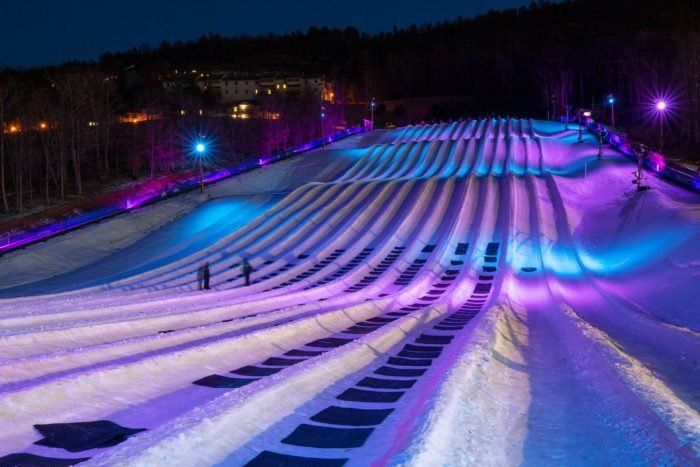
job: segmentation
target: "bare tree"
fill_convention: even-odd
[[[6,182],[6,132],[12,133],[8,120],[9,114],[15,105],[19,102],[21,95],[15,81],[6,77],[0,83],[0,189],[4,211],[9,212],[8,196]]]

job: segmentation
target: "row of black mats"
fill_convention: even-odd
[[[402,274],[397,279],[394,283],[396,285],[408,285],[410,282],[417,274],[427,261],[427,255],[433,252],[436,246],[435,244],[427,244],[421,251],[422,254],[426,254],[416,258]]]
[[[441,354],[444,347],[452,342],[454,335],[438,335],[422,334],[411,343],[405,344],[395,356],[388,357],[387,362],[375,370],[372,376],[364,377],[352,387],[335,396],[339,403],[326,408],[312,416],[309,423],[302,423],[290,434],[282,440],[283,444],[319,449],[346,449],[362,447],[376,427],[382,423],[395,409],[390,407],[368,408],[367,404],[395,404],[418,380]],[[255,466],[341,466],[349,459],[339,459],[304,457],[269,451],[264,451],[246,465]],[[440,323],[458,323],[463,327],[474,316],[474,312],[459,309]],[[421,308],[425,304],[416,304]]]
[[[110,421],[101,420],[92,422],[63,423],[35,426],[47,437],[36,444],[66,449],[71,452],[78,452],[90,449],[113,446],[125,441],[129,436],[144,430],[127,428]],[[261,366],[246,366],[230,372],[242,377],[232,378],[214,374],[197,380],[194,384],[209,387],[233,389],[245,385],[327,351],[347,344],[356,339],[333,336],[316,340],[307,344],[310,349],[292,349],[280,357],[271,357],[264,361]],[[426,370],[405,367],[430,365],[431,359],[439,357],[440,347],[421,347],[422,344],[449,343],[454,336],[438,336],[422,335],[412,344],[406,344],[396,357],[389,357],[387,364],[375,371],[377,375],[400,378],[421,376]],[[380,389],[410,389],[416,381],[395,380],[382,378],[366,377],[357,384],[358,388],[350,388],[337,398],[349,402],[395,403],[404,392],[369,391],[361,388]],[[311,418],[316,422],[355,426],[378,425],[393,409],[372,410],[336,407],[330,407]],[[367,334],[403,316],[421,309],[428,305],[420,301],[392,312],[357,323],[337,334]],[[0,458],[0,465],[73,465],[90,458],[49,458],[26,453],[17,453]],[[437,330],[461,330],[481,307],[471,298],[460,310],[433,327]],[[301,428],[283,441],[293,445],[296,438],[307,436],[303,431],[323,429],[308,424],[309,428]],[[310,464],[304,459],[304,465],[315,465],[316,458]],[[267,454],[274,456],[290,457],[273,453]],[[287,465],[288,460],[276,465]],[[327,460],[317,459],[325,465]]]
[[[363,250],[344,266],[328,276],[314,284],[305,288],[305,290],[316,286],[323,285],[338,279],[346,274],[355,268],[363,262],[374,250],[374,248],[364,248]]]
[[[400,276],[394,283],[396,285],[408,285],[414,278],[427,261],[427,257],[417,257],[412,263]],[[455,255],[462,256],[466,254],[468,249],[468,243],[458,243],[455,249]],[[433,252],[436,246],[435,244],[427,244],[420,252],[428,254]],[[451,265],[458,266],[465,264],[463,260],[451,260]]]
[[[394,264],[396,260],[405,249],[407,247],[400,246],[398,247],[394,247],[390,252],[377,266],[372,269],[368,275],[361,279],[358,283],[347,289],[343,292],[353,292],[361,290],[365,288],[374,282],[390,267]]]
[[[500,244],[492,242],[493,243],[488,243],[486,250],[484,259],[485,263],[496,263],[498,259],[497,257],[499,249]]]
[[[363,446],[374,429],[392,412],[394,408],[367,409],[365,404],[377,403],[388,404],[396,403],[406,391],[412,387],[432,363],[433,359],[439,357],[443,346],[451,342],[455,335],[431,335],[421,334],[413,344],[406,344],[396,356],[389,357],[386,364],[375,370],[374,374],[381,377],[367,376],[335,398],[346,403],[360,403],[360,407],[331,406],[319,412],[309,419],[316,424],[307,423],[301,424],[288,436],[281,441],[285,444],[313,448],[355,448]],[[481,309],[489,296],[482,294],[483,288],[475,289],[470,298],[459,309],[433,326],[434,330],[445,332],[462,330]],[[309,458],[268,451],[263,451],[247,465],[256,466],[342,466],[348,459]],[[460,271],[448,269],[431,291],[417,302],[401,309],[407,312],[415,311],[428,305],[424,301],[433,301],[443,294]]]
[[[337,249],[321,261],[302,273],[289,280],[269,289],[269,290],[273,290],[288,286],[298,282],[311,276],[325,267],[334,261],[343,254],[347,250],[343,249]],[[302,255],[298,256],[301,258]]]
[[[453,269],[447,269],[441,277],[439,283],[433,284],[433,288],[427,292],[427,295],[423,296],[418,300],[425,301],[434,301],[440,298],[440,297],[456,278],[459,273],[459,270]]]
[[[358,338],[339,337],[344,334],[359,335],[367,334],[409,313],[425,306],[425,304],[414,304],[402,308],[398,311],[390,312],[357,323],[330,337],[319,339],[308,343],[302,348],[289,350],[280,356],[268,358],[259,365],[248,365],[231,371],[234,377],[220,375],[216,374],[210,375],[193,382],[195,385],[217,388],[226,388],[231,389],[241,387],[251,383],[261,378],[278,372],[285,368],[302,362],[309,358],[320,355],[334,348],[340,347],[349,343]]]

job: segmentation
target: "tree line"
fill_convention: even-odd
[[[207,94],[193,90],[173,94],[164,92],[157,81],[127,90],[116,78],[92,66],[72,66],[38,73],[5,73],[0,79],[0,212],[22,212],[39,204],[47,206],[71,197],[84,195],[86,182],[92,193],[111,184],[148,177],[152,178],[197,167],[193,149],[197,141],[207,141],[207,151],[202,156],[207,167],[229,166],[265,154],[270,154],[320,137],[320,100],[311,94],[287,98],[273,95],[261,101],[256,110],[257,119],[234,120],[225,106],[217,105]],[[342,111],[335,106],[327,106],[327,134],[343,124]]]

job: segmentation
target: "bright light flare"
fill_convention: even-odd
[[[201,143],[197,143],[195,147],[196,152],[200,154],[204,153],[206,149],[206,147],[203,143],[199,142]]]
[[[656,109],[659,111],[663,111],[666,109],[667,105],[666,101],[664,100],[658,100],[656,103]]]

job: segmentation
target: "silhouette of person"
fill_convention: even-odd
[[[205,267],[201,266],[197,269],[197,274],[198,290],[202,290],[203,288],[204,274],[204,268]]]
[[[210,275],[209,262],[205,262],[204,266],[203,267],[203,275],[204,289],[209,291],[210,287]]]
[[[253,270],[252,266],[250,264],[246,258],[244,258],[242,264],[241,269],[242,267],[242,272],[245,278],[245,285],[248,286],[250,285],[250,275]]]

